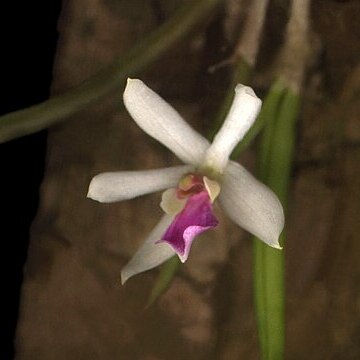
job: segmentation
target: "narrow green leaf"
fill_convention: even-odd
[[[235,159],[239,157],[240,153],[246,149],[252,142],[255,138],[267,124],[271,124],[275,121],[273,119],[274,113],[277,109],[284,93],[285,89],[282,83],[279,81],[273,84],[266,97],[263,103],[260,114],[258,116],[254,124],[247,133],[243,139],[239,143],[232,153],[232,158]],[[271,134],[267,130],[267,137],[271,138]]]
[[[285,320],[284,316],[285,310],[284,269],[284,252],[269,247],[255,238],[254,249],[254,281],[255,301],[262,359],[267,360],[283,360],[285,341]],[[269,114],[269,122],[263,133],[259,151],[259,173],[262,180],[277,194],[285,209],[287,204],[287,196],[290,179],[295,140],[295,126],[299,111],[300,97],[289,89],[283,90],[281,96],[273,105]],[[284,243],[285,233],[280,236],[280,244]]]
[[[178,257],[174,256],[165,263],[164,263],[160,269],[160,272],[154,285],[153,286],[146,308],[150,307],[169,287],[176,273],[179,268],[181,263]]]
[[[266,265],[267,249],[268,247],[259,240],[254,237],[254,281],[255,303],[256,313],[261,353],[263,359],[267,359],[268,347],[268,331],[267,327],[268,319],[268,314],[266,294],[267,278]],[[279,111],[285,90],[284,86],[280,82],[276,82],[272,86],[267,95],[257,121],[263,126],[265,126],[260,142],[261,148],[258,155],[259,169],[259,175],[262,180],[266,179],[268,159],[271,147],[271,141],[276,122],[277,115]]]

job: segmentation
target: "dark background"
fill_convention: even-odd
[[[29,227],[37,209],[39,185],[43,177],[47,131],[29,136],[0,145],[0,159],[1,167],[0,186],[2,190],[1,199],[2,214],[1,219],[2,255],[3,276],[4,278],[2,295],[4,316],[2,324],[5,343],[1,348],[1,359],[9,359],[13,358],[13,339],[18,314],[20,287],[23,275],[23,266],[26,258],[29,239]],[[0,112],[2,114],[21,109],[42,101],[49,97],[53,63],[57,38],[57,22],[60,11],[60,0],[50,1],[24,1],[2,2],[0,10],[1,76],[1,89]]]

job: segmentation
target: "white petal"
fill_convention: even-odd
[[[108,172],[99,174],[93,178],[89,186],[88,197],[101,202],[106,203],[130,199],[138,196],[176,186],[183,175],[193,170],[193,167],[188,165],[174,167],[141,171]]]
[[[239,225],[272,247],[277,248],[281,248],[278,241],[279,236],[284,226],[284,215],[282,206],[276,195],[266,186],[260,182],[244,168],[237,163],[230,161],[224,172],[224,177],[222,185],[222,190],[220,194],[220,203],[230,218]]]
[[[204,176],[203,179],[204,184],[210,198],[212,204],[214,202],[219,195],[221,190],[220,184],[216,181],[208,178],[209,177]]]
[[[137,79],[128,79],[127,85],[123,95],[126,108],[135,121],[146,133],[160,142],[168,148],[180,159],[185,163],[199,165],[209,145],[208,141],[188,125],[178,113],[175,109],[149,88],[141,81]]]
[[[165,214],[161,220],[153,230],[145,242],[122,270],[121,275],[121,281],[123,285],[130,277],[153,268],[161,264],[176,254],[169,244],[162,242],[157,244],[156,241],[160,240],[162,236],[172,221],[173,217]]]
[[[225,169],[228,159],[236,145],[238,144],[253,124],[260,110],[262,101],[255,95],[253,90],[249,87],[238,84],[235,89],[235,96],[232,105],[223,125],[215,137],[213,142],[207,151],[205,161],[206,165],[221,172]]]

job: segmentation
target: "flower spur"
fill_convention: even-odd
[[[155,267],[177,254],[182,262],[186,261],[194,238],[201,233],[217,226],[218,222],[213,212],[213,202],[218,199],[222,208],[233,221],[272,247],[281,249],[278,239],[284,225],[284,216],[282,206],[275,194],[267,187],[256,179],[241,165],[229,159],[231,152],[253,124],[261,107],[261,101],[255,94],[251,88],[238,84],[235,89],[235,95],[232,105],[223,125],[211,144],[185,122],[178,112],[142,82],[136,79],[129,79],[123,95],[125,106],[132,117],[139,127],[168,148],[187,165],[152,170],[138,171],[108,172],[95,176],[90,183],[88,197],[104,203],[126,200],[150,193],[164,190],[160,206],[164,210],[165,214],[136,253],[121,272],[122,283],[132,276]]]

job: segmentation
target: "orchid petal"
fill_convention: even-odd
[[[150,234],[145,242],[121,271],[121,281],[123,285],[130,277],[151,269],[161,264],[170,258],[175,255],[175,251],[166,243],[155,243],[162,238],[161,237],[173,220],[173,217],[168,215],[164,215],[160,222],[156,226]]]
[[[142,171],[134,171],[112,172],[101,173],[93,178],[89,186],[88,197],[101,202],[106,203],[125,200],[137,197],[138,196],[176,186],[180,178],[185,174],[193,170],[192,166],[184,165],[174,167],[150,170]]]
[[[220,193],[221,189],[220,185],[217,181],[207,178],[209,177],[204,176],[203,179],[204,184],[205,188],[207,191],[211,201],[212,204],[216,199]]]
[[[230,218],[236,223],[272,247],[281,249],[278,240],[284,226],[284,215],[282,206],[276,195],[267,187],[250,174],[246,169],[237,163],[230,161],[225,170],[222,186],[222,190],[219,197],[222,206]]]
[[[175,188],[172,188],[165,190],[162,195],[162,199],[160,203],[160,206],[165,213],[174,216],[180,212],[184,207],[186,203],[186,199],[185,198],[181,198],[181,200],[177,195],[177,189]]]
[[[218,171],[222,172],[225,168],[232,151],[241,140],[253,124],[258,114],[261,107],[261,101],[255,94],[253,90],[249,87],[238,84],[235,89],[235,96],[232,105],[223,125],[215,137],[213,142],[206,153],[205,160],[205,165]]]
[[[185,163],[190,164],[199,165],[209,145],[208,141],[189,126],[178,113],[175,109],[149,88],[141,81],[137,79],[128,79],[127,85],[124,94],[124,103],[128,111],[139,127],[152,137],[159,141],[169,149],[181,160]]]
[[[214,215],[210,199],[206,190],[202,192],[191,196],[188,200],[183,210],[176,216],[171,224],[158,242],[159,243],[168,243],[176,252],[182,262],[186,261],[188,257],[192,243],[195,237],[205,231],[218,225],[218,221]]]

